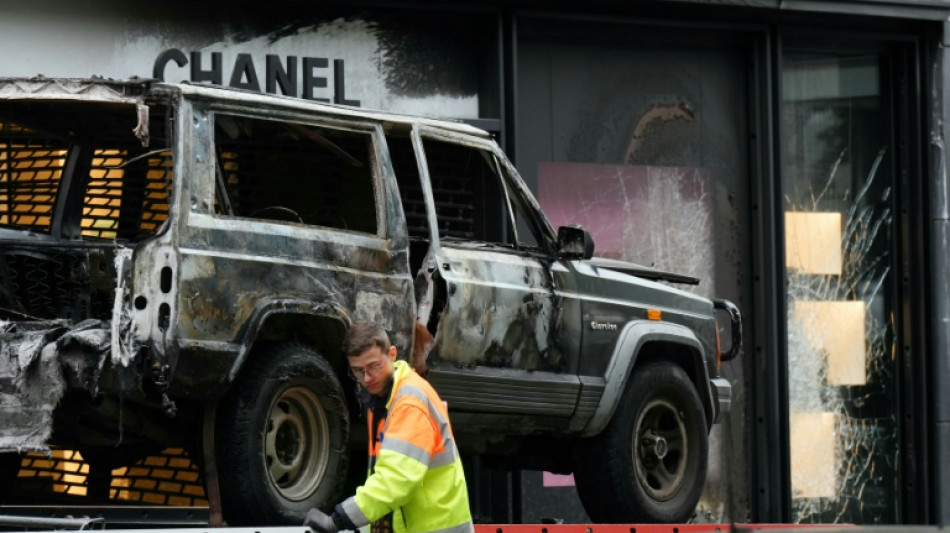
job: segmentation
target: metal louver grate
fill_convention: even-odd
[[[116,238],[122,211],[124,170],[116,167],[121,164],[127,155],[124,151],[114,150],[96,150],[92,162],[83,205],[82,232],[83,236],[87,236],[112,239]]]
[[[0,122],[0,225],[19,227],[42,233],[50,232],[53,210],[66,156],[66,145],[61,141],[37,137],[36,133],[9,122]]]
[[[181,448],[169,448],[158,454],[147,457],[130,466],[117,468],[97,474],[78,451],[56,449],[48,456],[38,453],[29,453],[23,456],[20,471],[13,488],[12,499],[68,504],[91,504],[120,503],[183,506],[207,506],[202,478],[199,471]]]
[[[303,181],[293,189],[283,188],[272,180],[270,165],[265,159],[271,155],[270,151],[252,143],[240,145],[234,144],[228,146],[228,151],[221,153],[222,167],[230,201],[235,215],[254,218],[269,218],[262,213],[270,206],[285,206],[291,203],[290,198],[308,197],[316,202],[308,204],[308,210],[297,210],[305,223],[333,227],[338,224],[341,201],[339,192],[334,183],[321,183],[320,194],[307,194],[302,185]],[[295,157],[290,148],[283,148],[280,152],[289,159]]]
[[[430,236],[425,202],[417,166],[415,152],[408,137],[391,137],[387,139],[390,150],[390,158],[397,177],[397,181],[410,237],[415,241],[428,241]]]
[[[83,205],[82,234],[87,237],[107,239],[134,239],[139,233],[153,233],[168,216],[170,188],[172,171],[170,151],[147,158],[147,168],[144,173],[144,179],[137,174],[128,173],[122,166],[129,154],[123,150],[110,150],[100,149],[95,152],[92,162]]]
[[[168,219],[171,199],[171,187],[173,175],[171,152],[148,159],[148,168],[142,202],[142,215],[139,228],[144,232],[153,233]]]

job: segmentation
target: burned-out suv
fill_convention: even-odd
[[[507,466],[575,473],[580,496],[594,521],[681,521],[690,517],[705,480],[708,430],[728,410],[732,388],[718,373],[719,361],[734,356],[741,345],[738,311],[726,301],[711,301],[670,286],[697,280],[617,261],[593,258],[591,235],[576,225],[553,230],[519,176],[488,134],[462,123],[374,112],[205,86],[102,80],[36,79],[0,79],[0,452],[0,487],[9,487],[22,452],[57,446],[80,451],[92,469],[110,469],[163,446],[184,446],[203,468],[213,515],[220,508],[230,524],[298,523],[309,506],[329,506],[341,496],[360,424],[350,422],[360,414],[339,342],[349,324],[360,319],[384,324],[401,354],[423,369],[449,407],[461,451]],[[721,354],[715,308],[731,318],[731,349]]]

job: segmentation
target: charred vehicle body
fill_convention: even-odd
[[[356,319],[384,324],[403,357],[411,352],[449,406],[461,451],[504,460],[511,466],[575,473],[581,498],[594,521],[683,521],[692,513],[704,484],[710,426],[728,411],[732,387],[719,374],[719,361],[735,356],[741,344],[738,310],[727,301],[711,301],[670,285],[697,280],[594,256],[590,234],[575,225],[554,230],[511,164],[487,133],[461,123],[383,113],[198,85],[102,80],[37,79],[0,79],[0,475],[5,488],[19,466],[19,453],[59,446],[80,450],[89,464],[110,468],[157,447],[183,445],[199,461],[229,523],[299,523],[308,507],[334,503],[343,488],[359,410],[339,345],[345,329]],[[721,354],[715,308],[728,311],[733,347]]]

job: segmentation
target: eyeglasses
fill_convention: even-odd
[[[350,373],[352,377],[358,381],[360,381],[368,374],[375,377],[384,367],[386,361],[385,358],[378,362],[370,364],[365,367],[350,367]]]

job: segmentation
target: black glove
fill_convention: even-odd
[[[332,518],[328,515],[316,508],[312,508],[307,513],[304,521],[304,525],[309,527],[318,533],[337,533],[339,529]]]

